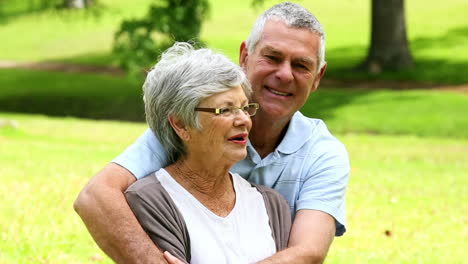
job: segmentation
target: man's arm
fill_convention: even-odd
[[[124,192],[136,179],[129,171],[114,163],[110,163],[101,171],[88,182],[79,195],[74,204],[74,209],[78,213],[96,242],[105,253],[117,263],[167,263],[162,254],[143,229],[132,212],[124,196]]]
[[[288,248],[279,252],[272,256],[260,262],[262,264],[285,263],[293,263],[297,264],[306,263],[323,263],[334,237],[336,228],[335,225],[335,219],[328,214],[317,210],[299,210],[296,214],[291,230]]]
[[[288,248],[283,250],[264,260],[257,263],[260,264],[291,263],[298,264],[310,264],[323,263],[334,237],[336,228],[334,218],[326,213],[316,210],[299,210],[296,214],[291,230]],[[167,261],[171,264],[183,264],[183,262],[170,254],[168,251],[164,253]]]

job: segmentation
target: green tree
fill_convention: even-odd
[[[160,53],[170,46],[176,41],[192,41],[198,43],[202,43],[199,39],[202,23],[208,14],[209,6],[208,0],[161,0],[159,1],[153,1],[146,16],[139,19],[126,20],[122,22],[119,31],[115,33],[114,50],[121,66],[132,74],[139,73],[143,70],[154,64]]]

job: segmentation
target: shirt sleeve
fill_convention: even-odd
[[[296,205],[296,210],[307,209],[319,210],[327,213],[334,217],[336,222],[336,236],[341,236],[346,230],[346,207],[345,194],[349,179],[350,167],[348,153],[344,147],[337,139],[324,141],[320,146],[326,149],[320,157],[312,164],[301,188]]]
[[[139,138],[122,153],[113,160],[112,162],[120,165],[128,170],[138,179],[139,179],[163,167],[166,161],[167,154],[164,148],[152,131],[148,128]]]

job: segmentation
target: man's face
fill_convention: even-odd
[[[244,69],[252,85],[253,93],[252,97],[253,101],[259,103],[261,107],[259,111],[268,116],[277,119],[291,118],[293,114],[305,104],[310,93],[316,90],[325,68],[319,74],[318,69],[319,62],[317,54],[319,49],[320,39],[319,35],[307,29],[301,29],[289,27],[281,21],[269,20],[265,25],[262,37],[258,42],[253,54],[248,54],[245,44],[241,46],[240,64]]]

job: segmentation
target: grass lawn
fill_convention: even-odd
[[[462,263],[466,257],[465,250],[468,246],[466,226],[468,206],[465,202],[468,198],[468,140],[430,137],[345,134],[337,134],[347,147],[351,158],[352,174],[347,196],[349,230],[343,237],[335,239],[326,263]],[[83,120],[72,118],[53,118],[44,116],[1,113],[0,120],[16,120],[18,128],[0,127],[0,201],[0,263],[111,263],[93,242],[81,221],[72,208],[72,202],[88,179],[143,132],[146,126],[142,123],[133,123]]]
[[[459,93],[433,90],[394,91],[377,89],[373,90],[362,90],[321,87],[317,92],[313,93],[304,107],[303,112],[308,115],[326,120],[332,132],[347,133],[362,132],[380,134],[408,134],[424,136],[442,136],[462,138],[468,138],[468,119],[464,113],[468,113],[468,95]],[[0,69],[0,84],[4,85],[0,91],[0,111],[13,112],[39,113],[57,116],[74,116],[98,119],[113,119],[139,121],[144,121],[144,116],[141,87],[143,80],[137,81],[131,81],[126,78],[92,74],[82,74]]]
[[[468,95],[459,93],[433,90],[413,90],[407,91],[383,90],[359,90],[331,88],[319,88],[316,93],[312,94],[302,110],[307,115],[327,120],[327,124],[333,132],[346,133],[364,133],[394,135],[402,135],[433,136],[453,138],[468,138]]]
[[[347,146],[351,158],[352,172],[347,196],[348,230],[344,237],[336,238],[326,263],[465,263],[468,237],[467,229],[468,197],[468,95],[444,91],[418,89],[406,91],[378,89],[358,90],[345,87],[322,88],[313,94],[302,110],[308,116],[324,119],[330,128]],[[0,68],[0,210],[0,263],[112,263],[94,243],[83,224],[72,208],[73,201],[88,179],[138,137],[144,130],[141,90],[142,78],[134,81],[124,77],[86,73],[51,72]],[[369,35],[370,1],[331,0],[326,1],[298,1],[316,14],[327,30],[327,77],[339,79],[373,79],[411,80],[436,83],[468,83],[468,21],[466,17],[468,2],[464,0],[428,1],[419,0],[405,1],[409,38],[417,69],[372,77],[347,70],[365,56]],[[111,52],[113,35],[122,19],[141,16],[145,13],[148,1],[100,0],[104,7],[97,16],[81,12],[57,11],[27,13],[19,6],[0,0],[0,40],[0,60],[29,61],[56,61],[104,65],[116,65]],[[236,62],[239,43],[245,39],[255,18],[264,8],[252,9],[249,0],[229,1],[213,1],[210,19],[204,25],[202,37],[210,47],[222,51]],[[136,122],[88,120],[62,116],[75,116],[85,118],[131,120]],[[13,120],[14,126],[5,125],[4,120]],[[269,0],[265,6],[278,2]]]

